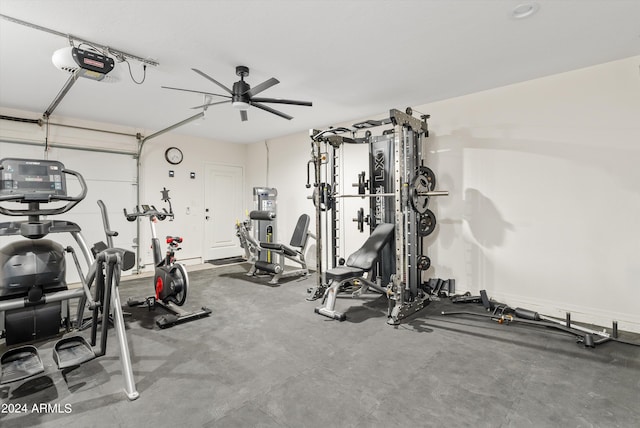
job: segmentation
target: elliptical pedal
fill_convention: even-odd
[[[95,358],[96,356],[92,348],[84,338],[80,336],[71,336],[60,340],[55,344],[53,352],[53,358],[60,370],[73,367],[76,367]]]
[[[0,364],[2,369],[0,379],[0,384],[4,384],[24,379],[44,372],[44,367],[39,355],[37,348],[31,345],[26,345],[6,351],[0,358]]]

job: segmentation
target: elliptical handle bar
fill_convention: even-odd
[[[109,248],[113,248],[113,237],[118,236],[118,232],[111,230],[108,217],[106,206],[102,200],[97,200],[97,203],[100,209],[102,217],[105,235],[107,240],[107,244]]]
[[[40,198],[40,199],[33,195],[20,193],[5,195],[0,195],[0,201],[27,202],[41,202],[48,203],[56,201],[70,201],[62,207],[47,209],[25,209],[23,210],[11,209],[0,206],[0,214],[11,216],[24,216],[22,215],[35,216],[58,215],[68,212],[87,196],[87,188],[86,183],[82,175],[75,171],[63,168],[62,173],[75,176],[81,186],[81,191],[77,196],[59,195],[47,195],[48,199]]]

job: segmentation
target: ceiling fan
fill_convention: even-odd
[[[205,95],[229,98],[228,100],[209,103],[194,107],[194,109],[201,108],[206,108],[213,105],[228,103],[240,111],[241,121],[248,121],[247,111],[250,106],[258,108],[286,119],[290,121],[293,117],[263,104],[264,103],[273,103],[306,106],[312,106],[312,102],[285,99],[256,97],[256,95],[273,86],[279,83],[277,79],[271,78],[252,88],[244,79],[249,73],[249,68],[245,66],[236,66],[236,75],[240,76],[240,80],[234,83],[232,89],[230,89],[203,72],[193,67],[193,71],[222,88],[229,95],[186,89],[162,86],[162,88],[189,92],[199,93]]]

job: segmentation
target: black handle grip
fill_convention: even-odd
[[[541,320],[539,313],[536,312],[531,310],[521,308],[517,308],[516,307],[515,312],[516,317],[517,317],[530,320],[539,321]]]

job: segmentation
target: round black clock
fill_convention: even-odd
[[[171,164],[177,165],[177,164],[181,163],[183,159],[183,155],[182,151],[178,148],[176,147],[169,147],[165,152],[165,159]]]

